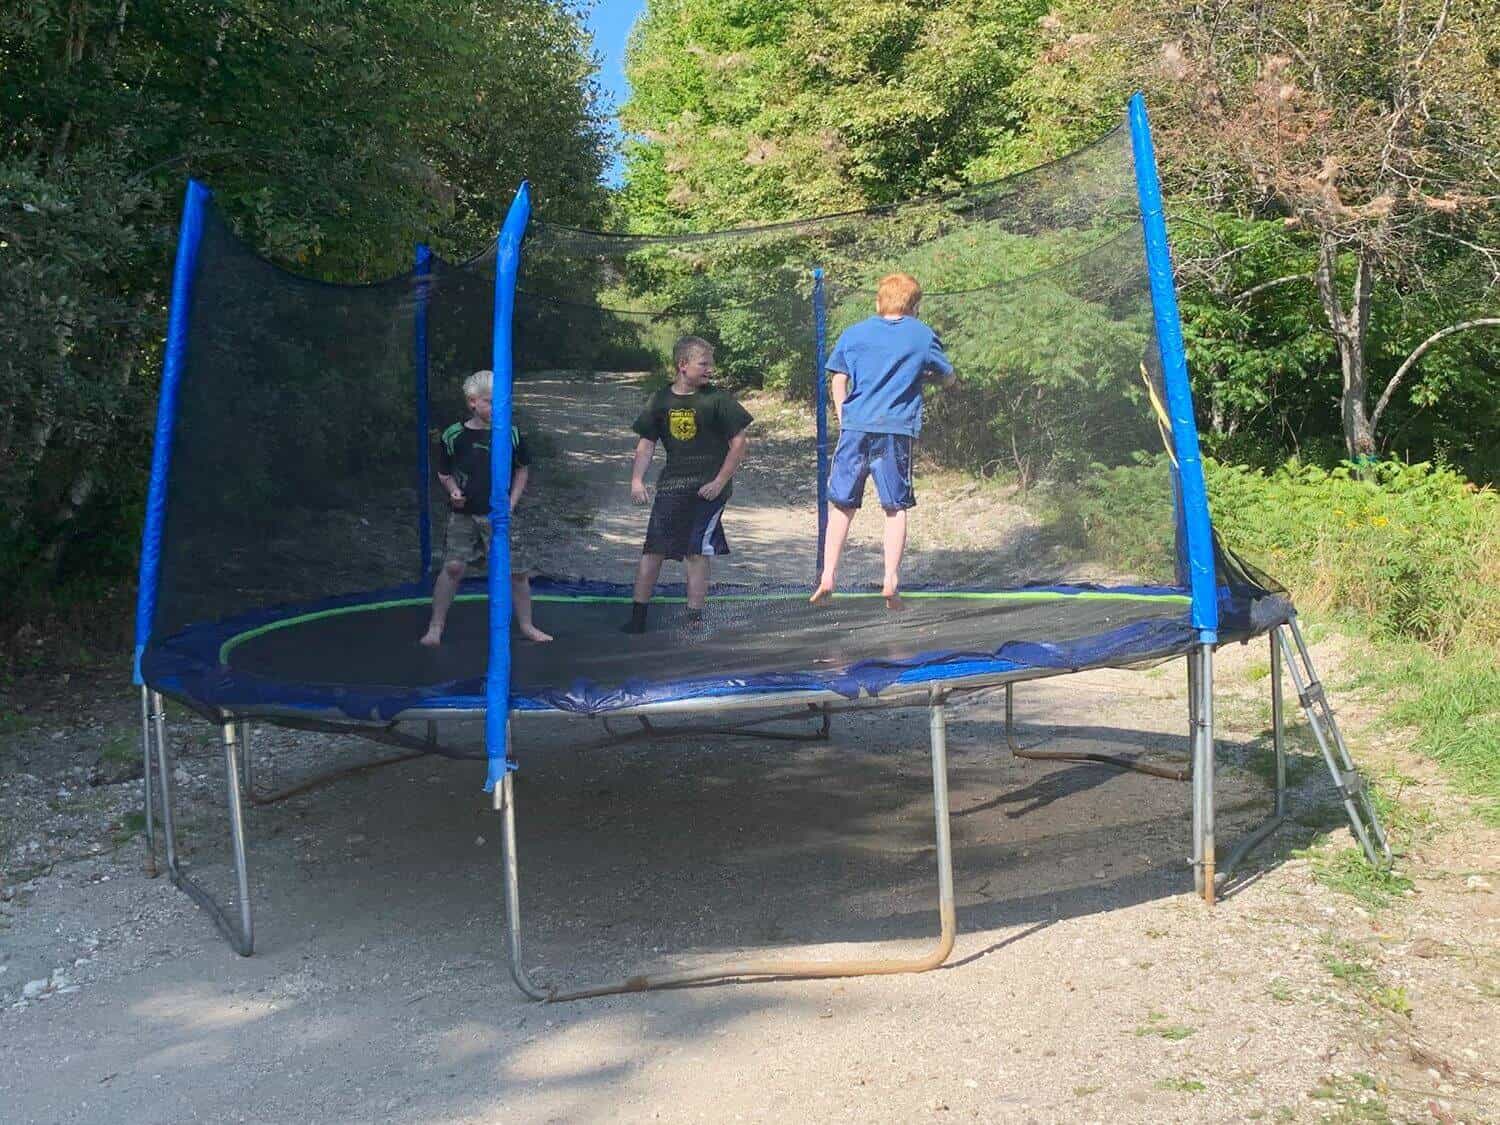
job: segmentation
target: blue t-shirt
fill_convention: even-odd
[[[826,364],[827,373],[841,372],[849,376],[851,385],[843,407],[842,428],[865,432],[919,435],[922,417],[922,380],[930,374],[946,379],[954,370],[935,331],[916,317],[908,316],[892,319],[875,315],[846,329],[839,338]]]

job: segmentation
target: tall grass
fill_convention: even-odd
[[[1500,827],[1500,496],[1471,484],[1452,471],[1423,464],[1381,463],[1362,477],[1350,467],[1324,470],[1290,463],[1270,473],[1212,462],[1206,466],[1216,525],[1227,541],[1289,587],[1297,604],[1360,622],[1380,645],[1368,666],[1371,680],[1403,697],[1388,718],[1416,727],[1416,748],[1440,761],[1458,787],[1478,798],[1481,818]]]

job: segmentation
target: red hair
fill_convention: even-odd
[[[882,278],[878,285],[876,300],[877,314],[884,316],[911,315],[916,312],[922,297],[922,289],[917,280],[910,274],[897,272],[889,274]]]

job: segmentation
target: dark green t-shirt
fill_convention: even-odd
[[[727,455],[730,441],[753,421],[752,417],[730,394],[712,386],[706,386],[689,395],[679,395],[667,387],[654,392],[632,428],[641,438],[663,443],[667,461],[658,481],[702,485],[718,474]],[[726,487],[722,495],[727,499],[732,488]]]

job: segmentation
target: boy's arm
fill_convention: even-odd
[[[522,464],[517,466],[512,476],[509,498],[509,508],[513,513],[529,482],[529,465]]]
[[[717,475],[698,489],[698,495],[705,500],[714,500],[729,483],[744,457],[748,446],[748,433],[743,429],[730,439],[725,459]]]
[[[847,373],[839,371],[827,371],[829,382],[829,395],[834,404],[838,421],[842,427],[842,416],[844,404],[848,396],[851,380]]]
[[[631,494],[634,501],[641,504],[648,502],[649,498],[645,485],[644,477],[654,455],[655,441],[642,437],[638,441],[634,454],[631,479]]]

